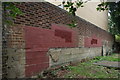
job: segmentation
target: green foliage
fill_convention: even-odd
[[[87,62],[79,63],[73,66],[74,65],[64,65],[60,67],[53,70],[54,69],[50,70],[45,70],[42,75],[38,75],[37,78],[118,78],[119,70],[116,70],[116,68],[109,68],[101,66],[100,66],[93,64],[93,63],[104,60],[113,61],[120,61],[120,57],[118,60],[118,54],[113,54],[109,56],[101,56],[95,57],[95,58],[88,61]],[[60,74],[62,73],[63,75]]]
[[[71,29],[72,28],[77,26],[77,22],[73,20],[71,24],[68,24],[70,27],[71,25]]]
[[[111,21],[114,23],[112,27],[113,27],[114,31],[115,36],[116,35],[119,35],[120,33],[120,0],[119,2],[115,3],[117,2],[113,2],[109,3],[109,12],[111,17]]]
[[[94,59],[94,60],[103,61],[101,60],[113,61],[120,61],[120,59],[117,55],[116,57],[116,54],[112,54],[111,56],[99,56]]]
[[[18,8],[11,2],[5,2],[3,3],[4,11],[4,18],[3,19],[5,24],[12,25],[13,23],[13,21],[12,20],[16,18],[17,15],[23,15],[23,12]],[[18,4],[19,4],[19,3],[18,2]],[[9,20],[9,18],[10,18],[10,19]]]
[[[73,2],[70,0],[66,1],[68,2],[63,1],[62,4],[63,4],[65,9],[71,14],[74,16],[76,16],[76,12],[79,7],[83,7],[83,4],[87,2],[83,2],[82,0],[78,0],[74,2]],[[73,19],[71,24],[67,24],[72,27],[76,27],[77,25],[77,23],[75,19]]]
[[[119,59],[117,54],[114,54],[110,56],[103,56],[95,57],[94,59],[87,62],[80,63],[79,65],[75,66],[68,66],[69,70],[69,73],[65,74],[65,76],[63,77],[68,78],[80,78],[78,77],[87,78],[118,78],[119,71],[118,71],[113,68],[109,68],[111,69],[102,66],[94,65],[93,63],[97,61],[105,60],[112,61],[120,61],[120,57]]]
[[[108,21],[109,19],[109,32],[110,32],[114,35],[119,35],[120,33],[120,1],[116,2],[101,2],[96,9],[99,11],[102,11],[109,10],[110,15]]]
[[[111,34],[115,35],[119,32],[118,31],[117,27],[116,27],[114,22],[112,21],[111,16],[108,16],[108,28],[109,26],[108,30]]]
[[[78,0],[74,2],[70,1],[65,2],[65,1],[62,2],[64,6],[64,9],[65,7],[67,11],[68,9],[68,12],[72,14],[74,17],[75,15],[75,13],[79,7],[83,7],[83,3],[85,3],[81,0]]]
[[[91,63],[83,63],[85,64],[81,64],[77,66],[71,66],[69,67],[71,72],[70,72],[63,77],[68,78],[77,78],[75,77],[80,78],[78,77],[87,78],[118,78],[118,76],[119,72],[114,69],[109,69],[105,67],[101,66],[94,65]]]
[[[115,35],[115,38],[116,42],[120,42],[120,35]]]
[[[68,66],[64,65],[60,67],[60,70],[68,70],[69,69]]]
[[[110,3],[106,2],[102,2],[99,4],[98,5],[97,9],[96,7],[97,11],[103,11],[108,10],[108,4]]]

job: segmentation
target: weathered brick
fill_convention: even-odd
[[[92,39],[93,35],[103,42],[101,46],[104,45],[105,47],[105,51],[107,51],[112,48],[112,43],[114,40],[113,36],[109,33],[88,22],[81,18],[77,17],[76,17],[78,24],[76,28],[71,28],[73,29],[67,28],[70,26],[64,26],[67,24],[70,24],[72,20],[74,17],[70,15],[64,10],[57,7],[47,2],[36,2],[32,3],[28,2],[24,3],[22,2],[19,4],[14,3],[20,10],[24,12],[24,15],[18,15],[14,21],[16,27],[7,27],[7,30],[4,31],[5,35],[4,34],[5,39],[3,39],[3,62],[5,68],[6,64],[6,63],[13,68],[7,69],[8,73],[4,69],[5,76],[7,73],[9,77],[22,77],[26,74],[27,78],[28,77],[45,69],[49,67],[49,65],[51,66],[77,60],[80,60],[87,57],[92,57],[100,55],[101,51],[102,51],[101,47],[100,47],[96,45],[92,46],[84,39],[87,37]],[[50,53],[55,60],[59,62],[53,62],[51,58],[47,52],[50,48],[59,48],[61,49],[50,51]],[[91,48],[83,48],[86,43]],[[56,23],[59,24],[59,25],[55,25],[52,23]],[[11,32],[11,34],[7,34],[7,32]],[[7,60],[7,55],[9,59],[9,61],[7,61]],[[36,64],[36,66],[32,66],[32,64]],[[49,56],[50,60],[47,60]],[[9,74],[12,72],[13,70],[13,74]],[[56,28],[58,30],[55,32]],[[60,25],[61,24],[65,24],[65,25]],[[74,47],[75,48],[70,48],[70,47]],[[81,48],[77,48],[79,47],[83,47]],[[12,67],[15,66],[16,68]],[[42,29],[45,28],[47,29]],[[14,58],[15,60],[12,59]],[[22,67],[21,69],[19,68]]]

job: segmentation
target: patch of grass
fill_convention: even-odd
[[[97,61],[103,60],[114,61],[119,61],[120,59],[116,58],[119,56],[113,55],[109,56],[103,56],[105,57],[101,56],[97,57],[93,60],[91,60],[87,62],[80,63],[79,65],[75,66],[68,66],[69,69],[67,69],[71,71],[69,73],[64,75],[65,78],[74,78],[78,77],[78,75],[82,77],[93,78],[118,78],[118,74],[120,74],[118,70],[116,70],[113,68],[108,69],[108,68],[102,66],[94,65],[93,63]]]
[[[120,75],[119,70],[117,70],[114,68],[109,68],[101,66],[95,65],[92,63],[103,60],[112,61],[120,61],[120,58],[119,60],[118,55],[114,54],[113,55],[107,56],[102,56],[96,57],[93,59],[86,62],[80,63],[74,66],[71,65],[67,66],[61,66],[60,68],[53,70],[45,71],[43,74],[43,76],[38,75],[40,76],[38,76],[39,78],[43,77],[48,78],[118,78],[118,75]]]
[[[83,76],[89,78],[117,78],[118,77],[118,73],[119,73],[117,70],[113,69],[109,69],[105,67],[101,66],[97,66],[90,63],[83,63],[85,64],[81,64],[77,66],[69,66],[70,69],[68,70],[72,71],[64,76],[66,78],[71,78],[69,77],[74,78],[78,77],[76,76],[78,75]]]
[[[101,60],[114,61],[119,61],[120,63],[120,59],[117,54],[113,54],[109,56],[99,56],[94,59],[97,60]]]

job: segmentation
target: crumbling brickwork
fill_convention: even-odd
[[[24,40],[25,42],[24,36],[24,32],[22,27],[21,26],[13,27],[9,27],[11,26],[7,27],[7,30],[5,30],[6,32],[3,37],[5,37],[5,39],[3,38],[4,39],[3,44],[3,50],[2,52],[3,56],[2,54],[3,67],[2,65],[3,71],[3,78],[6,77],[13,78],[18,77],[22,77],[20,78],[24,77],[24,73],[25,69],[24,67],[25,63],[25,44]]]

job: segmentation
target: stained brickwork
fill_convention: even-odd
[[[73,48],[59,48],[55,49],[53,48],[49,49],[48,54],[51,55],[50,58],[49,64],[51,67],[55,67],[57,65],[61,65],[66,63],[79,61],[79,62],[83,59],[88,58],[92,58],[96,56],[100,56],[101,54],[100,55],[101,51],[101,47],[92,48],[94,47],[90,48],[85,47],[87,48],[85,48],[75,47]],[[53,60],[53,59],[57,60],[55,63]]]
[[[47,2],[36,2],[32,3],[30,2],[26,2],[28,3],[23,3],[17,4],[16,2],[16,6],[21,9],[21,11],[25,14],[21,16],[17,16],[17,19],[15,19],[15,24],[20,24],[30,26],[39,27],[46,28],[50,28],[51,23],[55,23],[58,24],[56,23],[68,24],[72,21],[71,20],[72,17],[68,15],[68,13],[66,11],[59,8],[54,5],[51,4]]]
[[[3,49],[2,53],[3,55],[2,54],[3,59],[2,57],[3,64],[2,69],[3,67],[3,78],[6,77],[12,78],[19,77],[24,77],[24,75],[25,67],[24,69],[25,63],[25,44],[24,40],[25,42],[24,36],[24,32],[23,27],[19,25],[20,26],[14,27],[10,27],[10,26],[6,28],[3,29],[5,29],[4,32],[5,30],[4,34],[5,33],[3,37],[6,37],[2,39],[4,40],[3,43]]]
[[[86,37],[84,38],[85,42],[84,40],[84,46],[87,47],[102,47],[102,42],[100,38],[94,37]]]
[[[20,4],[14,3],[14,4],[23,11],[24,14],[22,15],[17,16],[15,20],[14,18],[15,27],[4,26],[3,29],[3,49],[2,53],[3,61],[3,76],[6,77],[13,77],[11,78],[19,77],[30,76],[43,69],[45,69],[52,64],[56,64],[58,63],[54,63],[60,60],[59,55],[63,55],[64,56],[68,51],[69,53],[67,54],[74,54],[74,53],[80,56],[78,52],[77,53],[75,49],[77,49],[81,52],[82,51],[87,54],[86,55],[82,54],[84,58],[93,55],[97,53],[96,55],[100,55],[102,51],[105,53],[111,49],[113,44],[114,39],[112,35],[111,34],[84,20],[78,17],[76,17],[78,23],[76,28],[69,29],[64,25],[66,24],[70,24],[73,18],[73,16],[69,15],[65,10],[58,8],[58,7],[47,2],[32,2],[34,3],[29,2],[23,3],[25,2],[18,3]],[[60,48],[62,49],[62,47],[84,47],[81,49],[75,48],[64,50],[62,50],[62,53],[58,50],[58,53],[57,53],[53,51],[57,51],[54,49],[49,55],[50,59],[48,59],[47,54],[48,48]],[[58,24],[65,24],[63,25],[62,26],[56,25],[52,25],[53,23]],[[42,64],[38,64],[44,62],[41,60],[45,60],[43,61],[47,63],[46,64],[40,65]],[[77,35],[71,35],[75,30]],[[66,54],[67,59],[73,61],[67,58],[72,57],[74,56],[68,56]],[[89,50],[85,47],[90,47]],[[60,61],[62,61],[67,60],[66,59],[64,59]],[[51,44],[49,44],[45,42],[49,42]],[[103,45],[104,49],[101,49]],[[36,57],[40,57],[40,59],[38,58],[34,58]],[[89,52],[84,52],[87,50]],[[32,63],[33,64],[35,65],[33,67]],[[95,46],[91,46],[91,44],[93,45]],[[42,55],[44,59],[41,57]],[[92,37],[95,36],[96,38]],[[52,63],[50,64],[48,64],[48,63]],[[11,73],[12,71],[13,75]],[[43,29],[40,28],[45,28]],[[86,40],[91,40],[89,41]]]
[[[18,17],[14,20],[15,22],[15,24],[27,25],[28,26],[38,27],[50,29],[51,24],[53,23],[60,24],[58,23],[65,24],[70,24],[72,20],[74,17],[72,16],[66,11],[62,9],[61,9],[54,5],[47,2],[35,2],[33,3],[29,2],[25,2],[27,3],[22,3],[18,4],[14,3],[17,7],[21,9],[22,12],[23,10],[24,15],[20,16],[16,16]],[[77,30],[78,28],[78,33],[79,35],[91,37],[91,36],[95,35],[95,36],[104,40],[111,41],[113,41],[113,36],[111,36],[111,34],[100,28],[91,23],[84,20],[79,17],[76,17],[78,23]],[[82,40],[81,38],[80,40]],[[80,46],[82,46],[81,44]]]
[[[49,67],[49,55],[47,53],[49,49],[49,48],[68,47],[74,47],[78,46],[76,44],[75,38],[76,40],[76,32],[66,27],[58,25],[53,24],[51,27],[51,29],[45,29],[33,27],[27,26],[24,27],[25,31],[25,41],[26,47],[25,45],[26,51],[26,60],[25,75],[28,77],[33,75],[44,70],[45,69]],[[70,33],[72,34],[67,34]],[[36,36],[37,34],[37,38]]]

